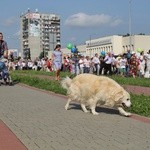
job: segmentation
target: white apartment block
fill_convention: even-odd
[[[78,49],[78,51],[84,55],[84,56],[88,56],[92,57],[97,53],[100,55],[102,51],[105,51],[105,53],[109,52],[113,52],[116,55],[126,53],[129,48],[132,51],[138,52],[137,51],[138,48],[142,49],[146,54],[149,49],[150,49],[150,35],[139,35],[125,36],[113,35],[111,36],[110,36],[94,39],[89,40],[85,42],[87,44],[83,45],[76,45]],[[71,54],[71,50],[66,49],[68,48],[63,48],[62,51],[65,55],[69,55]]]
[[[25,58],[29,58],[34,59],[39,56],[42,51],[45,56],[49,51],[53,51],[57,43],[60,43],[60,16],[53,14],[49,14],[39,13],[36,9],[36,12],[31,12],[29,9],[28,12],[20,16],[21,20],[21,47],[22,57]]]
[[[93,57],[95,53],[96,53],[100,54],[102,50],[103,51],[108,52],[112,52],[116,55],[126,53],[128,49],[129,49],[136,52],[138,48],[140,48],[146,53],[150,48],[150,35],[140,35],[124,36],[114,35],[112,36],[104,37],[96,39],[93,39],[86,41],[86,55]]]

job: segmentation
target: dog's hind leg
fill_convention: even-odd
[[[81,104],[81,106],[82,110],[86,113],[89,112],[86,107],[85,104]]]
[[[119,112],[122,116],[123,115],[127,117],[131,116],[131,113],[126,112],[122,107],[118,107]]]
[[[69,106],[69,105],[72,100],[69,98],[65,106],[65,109],[68,110]]]

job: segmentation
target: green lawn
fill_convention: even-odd
[[[12,78],[14,82],[19,82],[42,89],[65,95],[66,95],[66,90],[62,88],[59,82],[58,81],[36,77],[34,76],[36,75],[40,75],[53,76],[54,74],[55,73],[51,73],[42,71],[16,71],[11,73]],[[129,110],[130,112],[138,114],[143,116],[150,117],[150,96],[139,95],[131,94],[131,101],[133,105]],[[123,84],[137,85],[141,86],[143,86],[141,85],[148,86],[150,81],[146,79],[142,79],[138,78],[137,79],[121,77],[117,77],[113,76],[112,78],[118,82],[118,83]],[[61,77],[65,77],[66,76],[71,74],[62,72],[61,75]],[[137,82],[136,83],[136,84],[133,83]]]
[[[135,85],[139,86],[150,87],[150,79],[146,78],[139,78],[139,77],[135,79],[131,77],[123,77],[114,75],[112,76],[108,76],[113,79],[117,82],[122,85]],[[26,71],[18,70],[20,71],[15,71],[11,73],[14,74],[24,74],[32,76],[37,75],[53,76],[54,76],[54,72],[37,71],[31,70],[24,70]],[[68,76],[72,75],[68,72],[61,72],[61,77],[63,78],[67,76]]]

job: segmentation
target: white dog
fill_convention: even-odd
[[[121,115],[128,116],[132,115],[131,114],[127,112],[122,108],[126,107],[130,107],[131,106],[130,97],[129,93],[122,88],[118,83],[111,79],[107,77],[102,76],[98,76],[91,74],[81,74],[75,77],[76,78],[71,79],[68,77],[63,80],[62,80],[61,84],[63,88],[67,89],[67,93],[69,98],[67,104],[65,105],[65,109],[67,110],[71,101],[76,101],[80,103],[82,108],[84,112],[88,112],[87,108],[85,107],[88,106],[91,110],[92,114],[96,115],[98,114],[95,110],[96,106],[99,105],[104,105],[110,107],[117,107]]]

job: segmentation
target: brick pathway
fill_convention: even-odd
[[[129,85],[125,85],[123,86],[128,92],[140,95],[141,94],[146,95],[150,95],[150,88],[148,87],[135,86]]]
[[[39,90],[35,90],[35,88],[30,88],[23,86],[16,85],[12,87],[6,86],[0,87],[0,118],[10,129],[22,143],[26,146],[28,150],[110,150],[150,150],[150,119],[141,116],[133,115],[133,117],[127,118],[119,115],[117,111],[109,109],[101,108],[97,108],[100,113],[98,116],[94,116],[90,113],[86,114],[82,112],[78,104],[72,103],[70,110],[66,111],[64,108],[66,101],[66,97],[54,94],[50,92]],[[0,141],[0,150],[3,150],[1,146],[2,143]]]
[[[27,149],[15,135],[6,125],[7,124],[4,124],[0,119],[0,150],[27,150]]]

